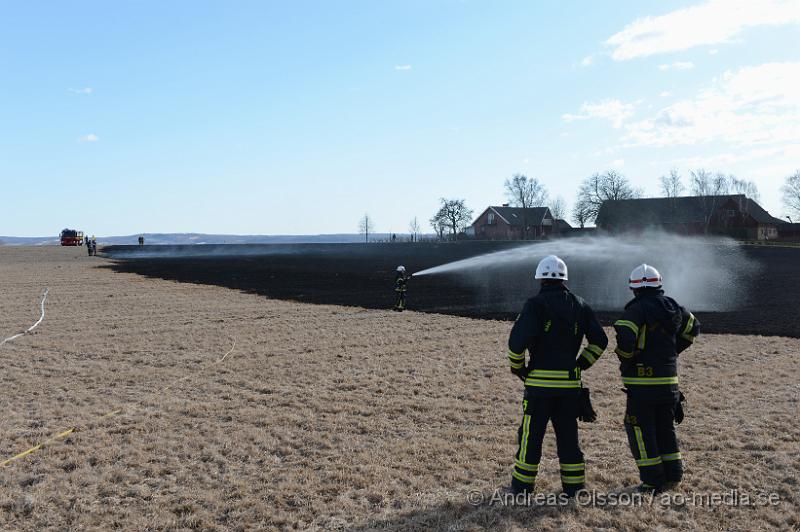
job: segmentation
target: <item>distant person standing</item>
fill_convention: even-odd
[[[692,313],[664,294],[661,274],[652,266],[643,263],[632,271],[629,278],[629,286],[635,297],[626,306],[622,317],[614,323],[617,339],[616,353],[621,363],[620,370],[627,397],[624,423],[632,453],[638,467],[641,481],[640,491],[660,491],[682,480],[683,467],[674,425],[683,421],[682,394],[678,388],[677,359],[679,353],[691,346],[699,331],[700,323]]]
[[[395,291],[397,298],[394,310],[397,311],[404,311],[406,307],[406,296],[408,280],[413,276],[409,275],[406,275],[406,270],[404,266],[401,265],[396,268],[395,287]]]
[[[145,241],[144,236],[139,236],[138,238],[138,242],[139,246],[143,246]]]
[[[92,251],[91,240],[89,236],[86,236],[84,240],[85,245],[86,245],[88,257],[92,255]]]
[[[90,249],[91,249],[90,255],[96,256],[97,248],[96,236],[92,235],[91,240],[91,245]]]

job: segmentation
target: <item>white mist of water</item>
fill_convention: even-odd
[[[687,237],[656,232],[633,236],[629,235],[569,238],[532,244],[457,261],[418,272],[413,276],[440,275],[456,276],[461,283],[495,292],[484,297],[497,302],[499,295],[505,294],[509,306],[502,310],[518,310],[524,300],[538,289],[538,281],[534,282],[533,276],[538,261],[548,255],[557,255],[566,261],[569,269],[569,287],[598,310],[620,309],[632,297],[627,285],[628,276],[632,269],[643,262],[655,266],[663,276],[665,292],[680,303],[695,311],[723,311],[736,309],[746,296],[746,279],[758,272],[758,265],[746,256],[738,243],[729,239]]]

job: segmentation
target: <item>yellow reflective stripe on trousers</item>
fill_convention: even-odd
[[[639,426],[633,426],[639,452],[640,459],[647,459],[647,454],[646,449],[644,444],[641,430]]]
[[[637,325],[633,322],[628,320],[617,320],[614,324],[614,326],[626,327],[634,332],[634,334],[638,336],[639,329]]]
[[[522,461],[518,460],[515,461],[515,466],[526,471],[534,472],[538,472],[539,466],[539,464],[528,464]]]
[[[512,472],[512,476],[517,479],[524,483],[529,484],[533,484],[535,481],[535,476],[531,476],[525,475],[515,470],[513,471]]]
[[[520,450],[517,459],[524,463],[524,460],[526,457],[531,416],[526,414],[525,414],[523,418],[523,429],[522,436],[520,442]]]
[[[677,453],[673,453],[661,455],[661,459],[664,461],[670,461],[681,460],[682,456],[680,452],[675,452]]]
[[[672,376],[670,377],[622,377],[622,383],[630,385],[662,385],[679,384],[678,376]]]
[[[561,471],[584,471],[585,469],[585,463],[578,463],[576,464],[560,464],[560,467]]]
[[[553,388],[581,388],[581,381],[577,380],[562,381],[554,380],[545,380],[528,378],[524,381],[526,386]]]
[[[563,476],[562,474],[561,479],[563,484],[583,484],[585,481],[585,475],[579,476]]]
[[[663,459],[659,456],[654,458],[645,458],[636,460],[636,465],[639,467],[643,467],[661,464]]]
[[[558,379],[569,379],[569,371],[565,370],[553,370],[533,369],[529,374],[529,376],[534,377],[538,377]]]

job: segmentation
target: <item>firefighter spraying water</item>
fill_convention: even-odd
[[[401,312],[406,309],[406,297],[408,281],[412,278],[412,274],[406,274],[406,270],[404,266],[401,265],[396,268],[395,284],[396,302],[393,310]]]

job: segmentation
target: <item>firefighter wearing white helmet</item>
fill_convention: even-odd
[[[397,297],[394,309],[396,311],[404,311],[406,307],[406,299],[407,285],[408,281],[411,277],[411,275],[406,276],[406,270],[404,266],[401,265],[396,268],[395,285],[395,292]]]
[[[627,304],[621,318],[614,323],[617,339],[616,353],[621,363],[620,370],[627,395],[625,426],[631,450],[639,470],[641,482],[639,489],[645,491],[660,491],[679,482],[683,473],[682,458],[678,445],[674,424],[683,421],[682,394],[678,388],[677,356],[691,345],[699,332],[700,323],[692,313],[664,294],[662,276],[654,266],[642,264],[633,269],[628,279],[628,285],[634,293],[634,299]]]
[[[577,418],[592,422],[596,417],[589,402],[588,389],[581,386],[581,372],[591,367],[604,351],[608,343],[607,337],[591,309],[584,300],[571,292],[564,283],[568,278],[567,265],[557,256],[548,256],[539,263],[534,277],[542,282],[539,294],[527,300],[511,331],[508,343],[508,355],[511,369],[524,383],[523,418],[518,433],[518,449],[512,474],[511,493],[531,493],[539,470],[543,440],[548,422],[552,421],[556,436],[563,491],[569,496],[574,495],[585,486],[585,462],[579,443]],[[581,349],[585,337],[588,344]],[[526,349],[530,357],[526,364]]]

